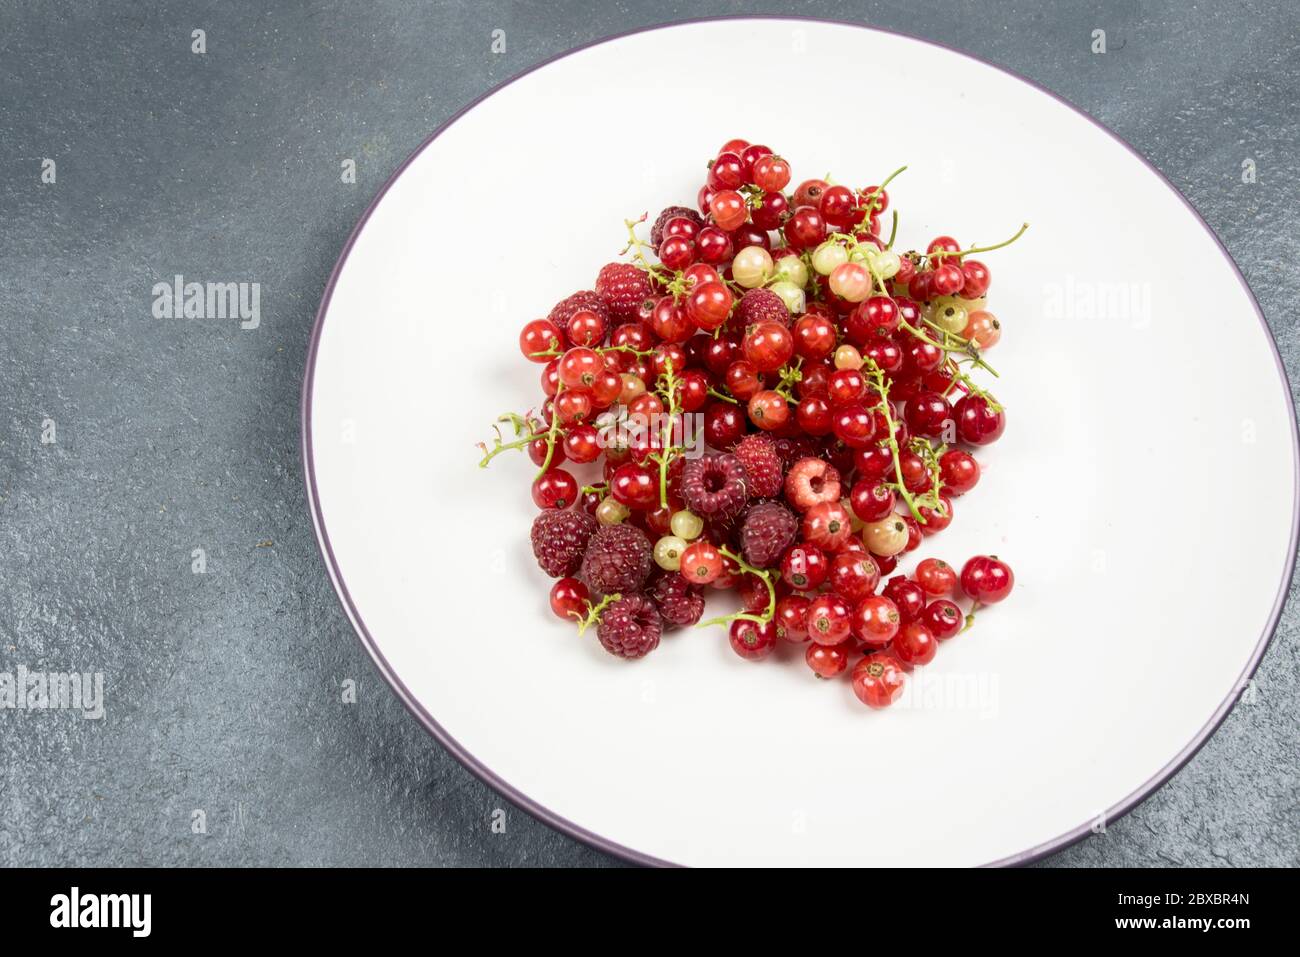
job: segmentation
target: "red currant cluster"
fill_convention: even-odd
[[[652,223],[648,245],[636,232],[647,217],[627,222],[629,261],[605,264],[591,289],[576,292],[520,331],[520,351],[542,367],[540,409],[500,417],[514,432],[483,446],[482,466],[507,449],[525,448],[535,464],[533,550],[542,568],[555,579],[550,604],[556,615],[596,629],[602,646],[623,658],[647,655],[667,628],[701,623],[704,587],[738,590],[742,610],[701,624],[729,624],[731,645],[742,658],[763,659],[783,640],[806,645],[806,662],[823,679],[851,670],[854,692],[871,707],[885,707],[900,695],[906,671],[933,658],[937,644],[970,627],[976,606],[1002,601],[1014,584],[1010,567],[992,556],[973,557],[960,572],[933,558],[879,586],[904,554],[952,523],[954,499],[975,488],[981,470],[970,450],[996,441],[1005,429],[1004,408],[969,376],[975,368],[997,375],[983,357],[1002,335],[998,320],[985,307],[991,271],[974,256],[1012,243],[964,249],[948,235],[933,239],[923,252],[894,250],[898,221],[885,188],[899,172],[863,190],[812,178],[788,193],[790,165],[767,147],[732,139],[711,162],[695,207],[669,206]],[[959,588],[974,604],[965,615],[952,598]]]

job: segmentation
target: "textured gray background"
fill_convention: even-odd
[[[315,546],[302,489],[298,425],[299,388],[311,323],[331,266],[365,204],[395,167],[462,104],[543,59],[605,35],[702,13],[788,11],[790,4],[375,2],[61,3],[0,1],[0,668],[105,671],[108,717],[97,723],[66,713],[0,713],[0,864],[605,864],[611,860],[510,808],[504,835],[489,826],[502,799],[467,773],[419,728],[373,670],[337,604]],[[1297,167],[1300,157],[1300,16],[1294,3],[908,3],[802,3],[800,11],[894,28],[947,43],[1029,76],[1103,121],[1153,161],[1202,212],[1249,276],[1295,380],[1300,360],[1292,309],[1300,292]],[[1298,864],[1296,739],[1298,620],[1293,602],[1258,676],[1258,695],[1237,708],[1207,747],[1168,785],[1123,821],[1050,860],[1058,865]],[[242,332],[231,322],[166,322],[150,318],[151,285],[178,272],[197,279],[262,283],[262,327]],[[1092,28],[1108,30],[1108,54],[1089,53]],[[1258,184],[1239,183],[1243,158],[1258,161]],[[358,184],[340,183],[340,161],[357,159]],[[191,29],[207,30],[207,55],[190,53]],[[507,54],[488,52],[492,29],[507,30]],[[42,158],[57,160],[57,184],[39,182]],[[358,703],[340,703],[340,682],[358,681]],[[205,809],[209,833],[191,834],[190,812]],[[190,553],[205,548],[208,574],[191,574]],[[57,444],[38,441],[45,418],[57,421]],[[936,116],[936,139],[917,148],[943,148],[943,122]]]

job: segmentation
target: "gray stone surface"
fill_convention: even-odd
[[[602,865],[613,861],[510,808],[504,835],[491,831],[493,809],[508,806],[429,739],[373,671],[335,600],[313,540],[301,479],[297,402],[310,326],[330,268],[368,199],[424,137],[469,100],[545,58],[605,35],[709,12],[786,12],[790,4],[378,2],[0,3],[0,668],[103,671],[107,718],[0,711],[0,864]],[[1300,158],[1300,10],[1290,3],[909,3],[801,3],[801,12],[886,26],[948,43],[1028,76],[1098,117],[1150,158],[1200,209],[1248,274],[1295,379],[1300,358],[1293,308],[1300,294],[1297,169]],[[1254,703],[1240,705],[1198,758],[1132,815],[1047,862],[1054,865],[1297,864],[1297,606],[1293,602],[1260,672]],[[174,276],[262,283],[261,328],[242,332],[231,322],[168,323],[150,318],[152,284]],[[1109,53],[1089,53],[1090,31],[1107,29]],[[507,54],[488,52],[492,29],[507,30]],[[1243,158],[1258,162],[1258,184],[1240,184]],[[358,162],[356,186],[339,182],[343,158]],[[340,703],[340,682],[357,681],[357,704]],[[207,54],[190,53],[193,29],[206,30]],[[57,182],[41,184],[41,163],[56,160]],[[207,574],[191,573],[194,548],[205,550]],[[936,139],[922,148],[942,148],[946,122],[936,111]],[[206,834],[191,833],[193,810],[206,811]],[[54,420],[56,443],[40,442],[44,420]]]

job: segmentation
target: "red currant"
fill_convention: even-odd
[[[947,599],[940,599],[929,603],[922,615],[920,620],[938,640],[943,641],[950,639],[960,632],[963,625],[963,617],[959,608],[955,603]]]
[[[748,660],[760,660],[773,653],[778,639],[776,621],[769,621],[761,624],[747,619],[736,619],[731,625],[729,631],[729,641],[735,653]]]
[[[560,347],[562,340],[559,328],[548,319],[540,319],[526,323],[520,334],[519,345],[522,354],[532,362],[547,363],[551,357],[540,353],[552,352]]]
[[[791,171],[788,162],[780,157],[772,154],[756,159],[753,164],[752,182],[760,188],[766,191],[779,192],[785,189],[791,179]]]
[[[742,341],[742,348],[746,356],[760,372],[770,372],[778,369],[790,360],[794,352],[794,339],[789,329],[782,323],[774,320],[761,322],[749,328]]]
[[[864,704],[874,709],[883,709],[894,703],[903,693],[905,686],[905,673],[897,659],[888,653],[880,652],[866,656],[856,664],[852,673],[852,682],[854,693]]]
[[[879,569],[874,559],[863,550],[861,551],[841,551],[831,562],[829,577],[829,587],[848,602],[856,604],[873,594],[880,581]]]
[[[891,647],[892,652],[907,671],[917,665],[928,664],[934,659],[938,645],[938,641],[925,625],[919,621],[913,621],[903,626],[893,640]]]
[[[763,390],[754,394],[749,400],[747,409],[749,418],[754,424],[767,431],[780,429],[788,422],[790,415],[790,407],[785,396],[773,390]]]
[[[574,504],[578,498],[579,484],[571,473],[561,468],[552,468],[532,482],[532,499],[539,509],[565,509]]]
[[[824,553],[814,546],[797,544],[787,549],[782,558],[780,567],[782,580],[792,588],[802,591],[815,591],[826,579],[829,571],[828,562]]]
[[[894,511],[897,499],[895,491],[887,484],[881,481],[864,478],[855,483],[850,493],[850,505],[854,514],[863,523],[879,521]]]
[[[807,628],[807,611],[811,600],[801,595],[787,595],[777,601],[774,619],[777,623],[780,636],[786,641],[796,644],[807,642],[809,638]]]
[[[830,646],[818,643],[812,643],[807,648],[805,654],[805,661],[817,677],[823,679],[834,678],[847,670],[848,662],[848,649],[847,644]]]
[[[890,599],[882,595],[875,595],[866,597],[856,605],[852,614],[852,630],[854,635],[871,649],[883,648],[893,639],[901,624],[901,617],[897,608]]]
[[[1002,410],[994,408],[986,397],[977,395],[969,395],[959,399],[954,408],[958,435],[962,441],[975,445],[987,445],[997,440],[1002,434],[1005,428],[1005,415]]]
[[[965,562],[960,577],[960,582],[963,592],[979,604],[993,604],[1001,601],[1008,596],[1014,585],[1014,575],[1009,565],[993,556],[976,556]]]
[[[580,621],[586,616],[590,595],[588,587],[576,578],[566,577],[555,582],[550,592],[549,600],[551,609],[556,616],[562,619],[575,619]]]
[[[693,585],[709,584],[717,580],[724,570],[724,557],[715,545],[707,541],[698,541],[692,543],[685,548],[680,556],[679,573]]]
[[[892,601],[898,611],[901,623],[905,624],[916,619],[923,611],[928,599],[925,591],[919,584],[900,575],[890,579],[882,591],[882,595]]]
[[[953,496],[960,496],[974,488],[980,478],[980,468],[973,456],[963,450],[951,449],[939,457],[940,473],[944,490]]]
[[[851,614],[850,607],[844,599],[835,593],[827,593],[814,598],[809,605],[807,612],[807,626],[809,637],[816,643],[826,645],[838,645],[849,637],[851,629]]]
[[[914,573],[915,579],[928,596],[945,596],[951,594],[957,584],[957,573],[949,564],[939,559],[930,558],[920,561]]]

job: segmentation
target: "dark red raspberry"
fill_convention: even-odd
[[[613,262],[602,267],[596,280],[595,289],[607,305],[616,322],[623,323],[638,320],[642,304],[651,297],[650,285],[646,273],[633,264]]]
[[[611,324],[611,314],[606,302],[597,292],[589,290],[581,290],[562,300],[554,306],[548,317],[561,331],[567,333],[569,323],[575,313],[584,310],[591,310],[603,319],[607,329]]]
[[[651,571],[652,553],[650,542],[642,530],[631,524],[623,523],[615,525],[599,527],[589,541],[581,565],[581,577],[593,591],[603,595],[618,593],[629,594],[638,591],[646,581]]]
[[[707,456],[687,460],[682,472],[680,488],[688,507],[697,514],[709,519],[724,521],[726,517],[736,515],[748,499],[747,478],[743,464],[736,456],[729,454]]]
[[[660,213],[653,224],[650,235],[652,246],[657,249],[663,240],[663,230],[668,221],[677,217],[688,219],[701,228],[704,224],[703,219],[697,211],[688,207],[676,206],[669,206]]]
[[[767,498],[779,495],[783,485],[783,473],[782,462],[774,441],[764,433],[754,433],[746,436],[733,448],[733,453],[743,464],[748,480],[748,492],[752,498]]]
[[[563,578],[574,574],[581,564],[585,550],[597,526],[595,519],[580,509],[548,509],[543,511],[534,519],[531,530],[531,540],[534,554],[541,568],[552,578]]]
[[[772,567],[778,563],[785,549],[792,544],[799,530],[799,520],[792,511],[778,502],[764,502],[753,506],[747,511],[741,531],[741,545],[745,561],[759,568]]]
[[[789,327],[791,319],[791,315],[783,300],[777,294],[766,288],[755,288],[746,292],[737,305],[729,323],[730,328],[741,330],[764,321],[775,321]]]
[[[643,595],[634,594],[622,598],[607,606],[601,614],[597,632],[600,643],[610,653],[623,658],[638,658],[643,657],[658,646],[662,631],[662,624],[660,615],[652,601]]]
[[[662,574],[653,584],[648,592],[666,625],[686,627],[696,624],[702,616],[705,604],[699,587],[693,586],[682,575],[675,572]]]

